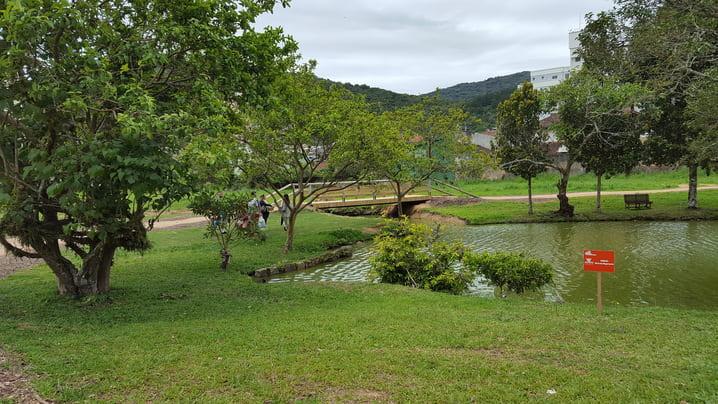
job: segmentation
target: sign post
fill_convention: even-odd
[[[597,307],[598,315],[602,315],[602,296],[601,273],[604,272],[614,272],[615,264],[615,258],[614,251],[584,250],[584,271],[590,271],[597,272]]]

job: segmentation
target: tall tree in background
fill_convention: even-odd
[[[655,91],[655,103],[662,112],[649,122],[648,138],[645,144],[647,151],[646,162],[660,164],[683,164],[689,168],[688,208],[697,208],[697,172],[700,167],[710,168],[710,159],[698,151],[710,136],[701,125],[689,124],[694,117],[709,109],[714,102],[703,103],[688,94],[696,81],[710,84],[716,77],[710,73],[718,60],[718,4],[713,0],[619,0],[614,11],[588,16],[588,24],[579,37],[586,68],[599,73],[613,76],[622,81],[644,84]]]
[[[690,145],[691,152],[695,153],[699,161],[706,161],[709,169],[718,169],[718,66],[705,71],[705,76],[693,81],[687,91],[687,106],[686,115],[689,120],[687,125],[694,130],[702,133],[702,136]]]
[[[375,175],[390,180],[397,199],[397,212],[400,218],[403,214],[402,200],[410,192],[425,183],[435,174],[454,170],[462,159],[469,159],[475,162],[484,162],[487,167],[491,164],[487,155],[477,152],[462,129],[467,120],[467,115],[462,109],[442,107],[439,97],[424,98],[423,103],[382,114],[382,121],[385,126],[383,132],[388,135],[376,140],[377,159],[374,169]],[[478,164],[473,164],[475,172]]]
[[[652,111],[643,104],[649,93],[639,84],[622,84],[613,79],[596,75],[586,71],[579,71],[559,85],[550,89],[547,96],[551,108],[557,110],[560,121],[550,127],[556,131],[559,139],[576,161],[588,171],[593,172],[597,178],[596,212],[600,212],[601,178],[605,175],[611,175],[628,172],[639,162],[641,147],[640,137],[641,127],[635,107],[641,105],[642,115]]]
[[[528,214],[533,215],[532,190],[532,178],[546,170],[547,163],[547,146],[548,134],[541,128],[539,119],[542,109],[539,91],[533,88],[532,83],[524,82],[522,86],[511,94],[510,98],[499,105],[497,113],[497,133],[492,147],[500,161],[499,166],[509,172],[519,176],[528,181]]]
[[[276,1],[224,1],[184,2],[119,0],[29,1],[4,2],[0,21],[0,72],[5,89],[0,94],[0,213],[0,243],[14,255],[43,258],[58,279],[58,293],[78,295],[104,293],[110,289],[110,271],[116,249],[143,250],[150,247],[143,221],[147,209],[161,211],[188,192],[187,167],[178,158],[189,137],[201,137],[211,131],[222,131],[222,123],[231,106],[261,103],[265,97],[265,84],[286,69],[285,62],[297,47],[277,30],[256,33],[250,26],[256,16],[273,8]],[[79,265],[63,254],[63,244],[79,258]]]
[[[353,95],[341,86],[335,85],[328,88],[313,75],[309,65],[292,74],[288,74],[275,84],[274,89],[277,102],[272,108],[259,108],[250,112],[247,127],[232,139],[234,149],[240,154],[237,158],[240,168],[250,180],[279,199],[284,185],[291,183],[295,184],[289,195],[291,200],[287,239],[284,251],[292,250],[297,215],[316,198],[334,188],[343,180],[358,182],[366,176],[376,155],[372,150],[382,134],[376,131],[375,115],[369,112],[363,98]]]

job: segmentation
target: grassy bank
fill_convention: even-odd
[[[675,188],[682,184],[688,184],[688,171],[685,167],[671,171],[652,173],[636,173],[628,175],[620,175],[602,179],[602,191],[609,191],[650,190]],[[527,195],[527,181],[519,177],[492,181],[490,180],[479,180],[457,181],[456,185],[462,189],[476,195],[483,196]],[[558,174],[543,173],[532,180],[533,194],[556,194],[556,184],[559,178]],[[594,174],[589,173],[571,176],[568,187],[568,192],[584,192],[596,190],[596,178]],[[698,177],[698,185],[718,184],[718,177],[706,175],[704,171],[700,171]]]
[[[373,283],[314,283],[256,284],[243,274],[255,268],[316,254],[332,242],[331,229],[373,226],[378,220],[304,213],[300,218],[295,252],[287,258],[280,253],[284,234],[270,216],[270,232],[266,244],[244,243],[237,248],[230,272],[218,271],[217,247],[202,238],[199,227],[152,233],[156,248],[143,255],[123,253],[116,258],[112,292],[107,296],[79,301],[54,295],[54,279],[44,265],[0,280],[0,348],[22,355],[28,372],[41,375],[34,383],[43,397],[66,402],[465,402],[693,402],[718,401],[718,349],[713,341],[718,330],[718,312],[683,311],[658,308],[605,307],[603,316],[598,318],[592,305],[547,303],[520,299],[497,300],[448,295]]]
[[[552,217],[551,212],[558,210],[558,201],[534,203],[534,215],[528,215],[528,202],[484,202],[473,205],[438,207],[427,210],[444,215],[460,217],[473,224],[511,223],[564,221],[568,220],[579,221],[636,220],[718,220],[718,190],[713,190],[699,191],[698,198],[700,209],[692,210],[686,209],[687,201],[687,192],[650,194],[650,199],[653,203],[651,209],[626,209],[624,204],[623,197],[619,195],[603,195],[601,199],[601,213],[595,213],[596,196],[590,197],[570,198],[568,202],[575,206],[575,217],[571,219]]]

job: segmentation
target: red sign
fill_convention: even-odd
[[[615,263],[614,256],[614,251],[584,250],[584,271],[610,272],[614,272]]]

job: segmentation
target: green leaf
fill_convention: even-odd
[[[91,166],[88,170],[88,174],[91,178],[95,178],[99,177],[103,175],[105,170],[102,166],[96,165],[95,166]]]
[[[54,198],[60,194],[64,189],[64,184],[62,183],[54,183],[47,188],[47,193],[50,198]]]

